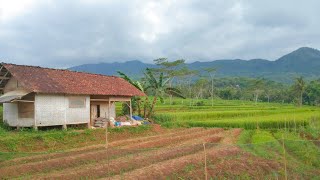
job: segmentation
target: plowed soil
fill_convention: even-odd
[[[208,129],[200,128],[191,128],[177,131],[163,132],[159,135],[128,139],[111,142],[107,149],[102,145],[93,146],[76,149],[68,152],[47,154],[34,156],[7,161],[0,164],[0,179],[13,178],[44,179],[82,179],[87,178],[94,179],[98,178],[107,179],[164,179],[168,178],[173,179],[201,179],[205,178],[204,167],[205,158],[206,156],[207,172],[208,177],[226,177],[239,176],[245,174],[257,178],[266,176],[269,172],[278,171],[279,167],[278,163],[263,159],[259,159],[250,154],[244,152],[234,144],[242,129],[236,129],[226,130],[219,128],[212,128]]]

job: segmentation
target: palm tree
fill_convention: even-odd
[[[146,116],[146,117],[150,117],[152,114],[156,103],[158,98],[159,98],[162,103],[164,94],[166,94],[178,97],[185,98],[182,94],[180,90],[176,88],[172,87],[168,87],[170,79],[171,78],[166,78],[166,80],[163,76],[163,73],[160,73],[159,79],[156,79],[156,78],[151,69],[147,68],[145,74],[146,83],[148,83],[148,85],[146,89],[153,91],[154,97],[151,106],[147,115]]]
[[[301,108],[303,101],[303,94],[305,91],[306,85],[304,80],[302,76],[301,76],[297,78],[296,78],[295,82],[294,87],[295,92],[299,95],[299,105]]]

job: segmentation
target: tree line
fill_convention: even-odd
[[[144,97],[135,97],[133,101],[135,105],[135,109],[139,115],[146,117],[150,117],[153,113],[157,100],[167,104],[173,104],[172,98],[175,96],[183,98],[191,98],[189,106],[199,105],[200,99],[210,99],[212,107],[216,98],[228,100],[245,100],[254,101],[255,103],[262,102],[293,103],[299,106],[304,104],[309,105],[320,106],[320,79],[307,82],[303,77],[296,77],[293,84],[285,84],[262,78],[230,77],[216,77],[215,74],[220,69],[213,67],[204,67],[200,70],[193,70],[186,67],[185,60],[182,59],[169,62],[167,58],[160,58],[153,61],[157,66],[157,68],[147,68],[144,73],[144,75],[141,79],[137,80],[132,79],[122,72],[118,72],[120,76],[149,96]],[[165,97],[169,98],[168,102],[163,101]],[[153,98],[149,99],[151,95]]]

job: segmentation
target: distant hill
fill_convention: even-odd
[[[207,62],[199,62],[199,61],[187,64],[190,69],[200,70],[205,67],[217,67],[217,77],[261,77],[281,82],[290,82],[293,78],[301,75],[309,79],[320,78],[320,51],[316,49],[306,47],[302,47],[288,54],[281,57],[275,61],[271,61],[263,59],[241,60],[242,59],[226,60],[218,60]],[[157,67],[153,64],[149,64],[136,60],[132,61],[128,61],[123,63],[109,63],[89,64],[85,64],[69,68],[71,70],[88,72],[109,75],[117,75],[117,71],[121,71],[133,77],[141,77],[144,69],[148,67]]]
[[[142,72],[148,67],[156,67],[155,65],[151,64],[144,63],[140,61],[136,60],[132,60],[134,61],[129,61],[122,63],[115,62],[113,63],[108,63],[88,64],[84,64],[79,66],[75,66],[68,69],[70,70],[94,73],[106,75],[118,75],[117,71],[125,72],[126,74],[131,76],[138,77],[142,76]]]

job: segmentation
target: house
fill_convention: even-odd
[[[123,79],[118,77],[95,74],[58,69],[44,68],[35,66],[17,65],[13,64],[1,63],[0,68],[0,90],[4,93],[0,98],[0,103],[3,103],[3,121],[13,127],[32,127],[36,128],[46,126],[55,126],[60,125],[65,128],[69,125],[76,124],[85,124],[91,126],[95,118],[101,117],[108,118],[116,116],[115,109],[115,101],[127,102],[131,111],[131,96],[144,96],[145,94]]]

